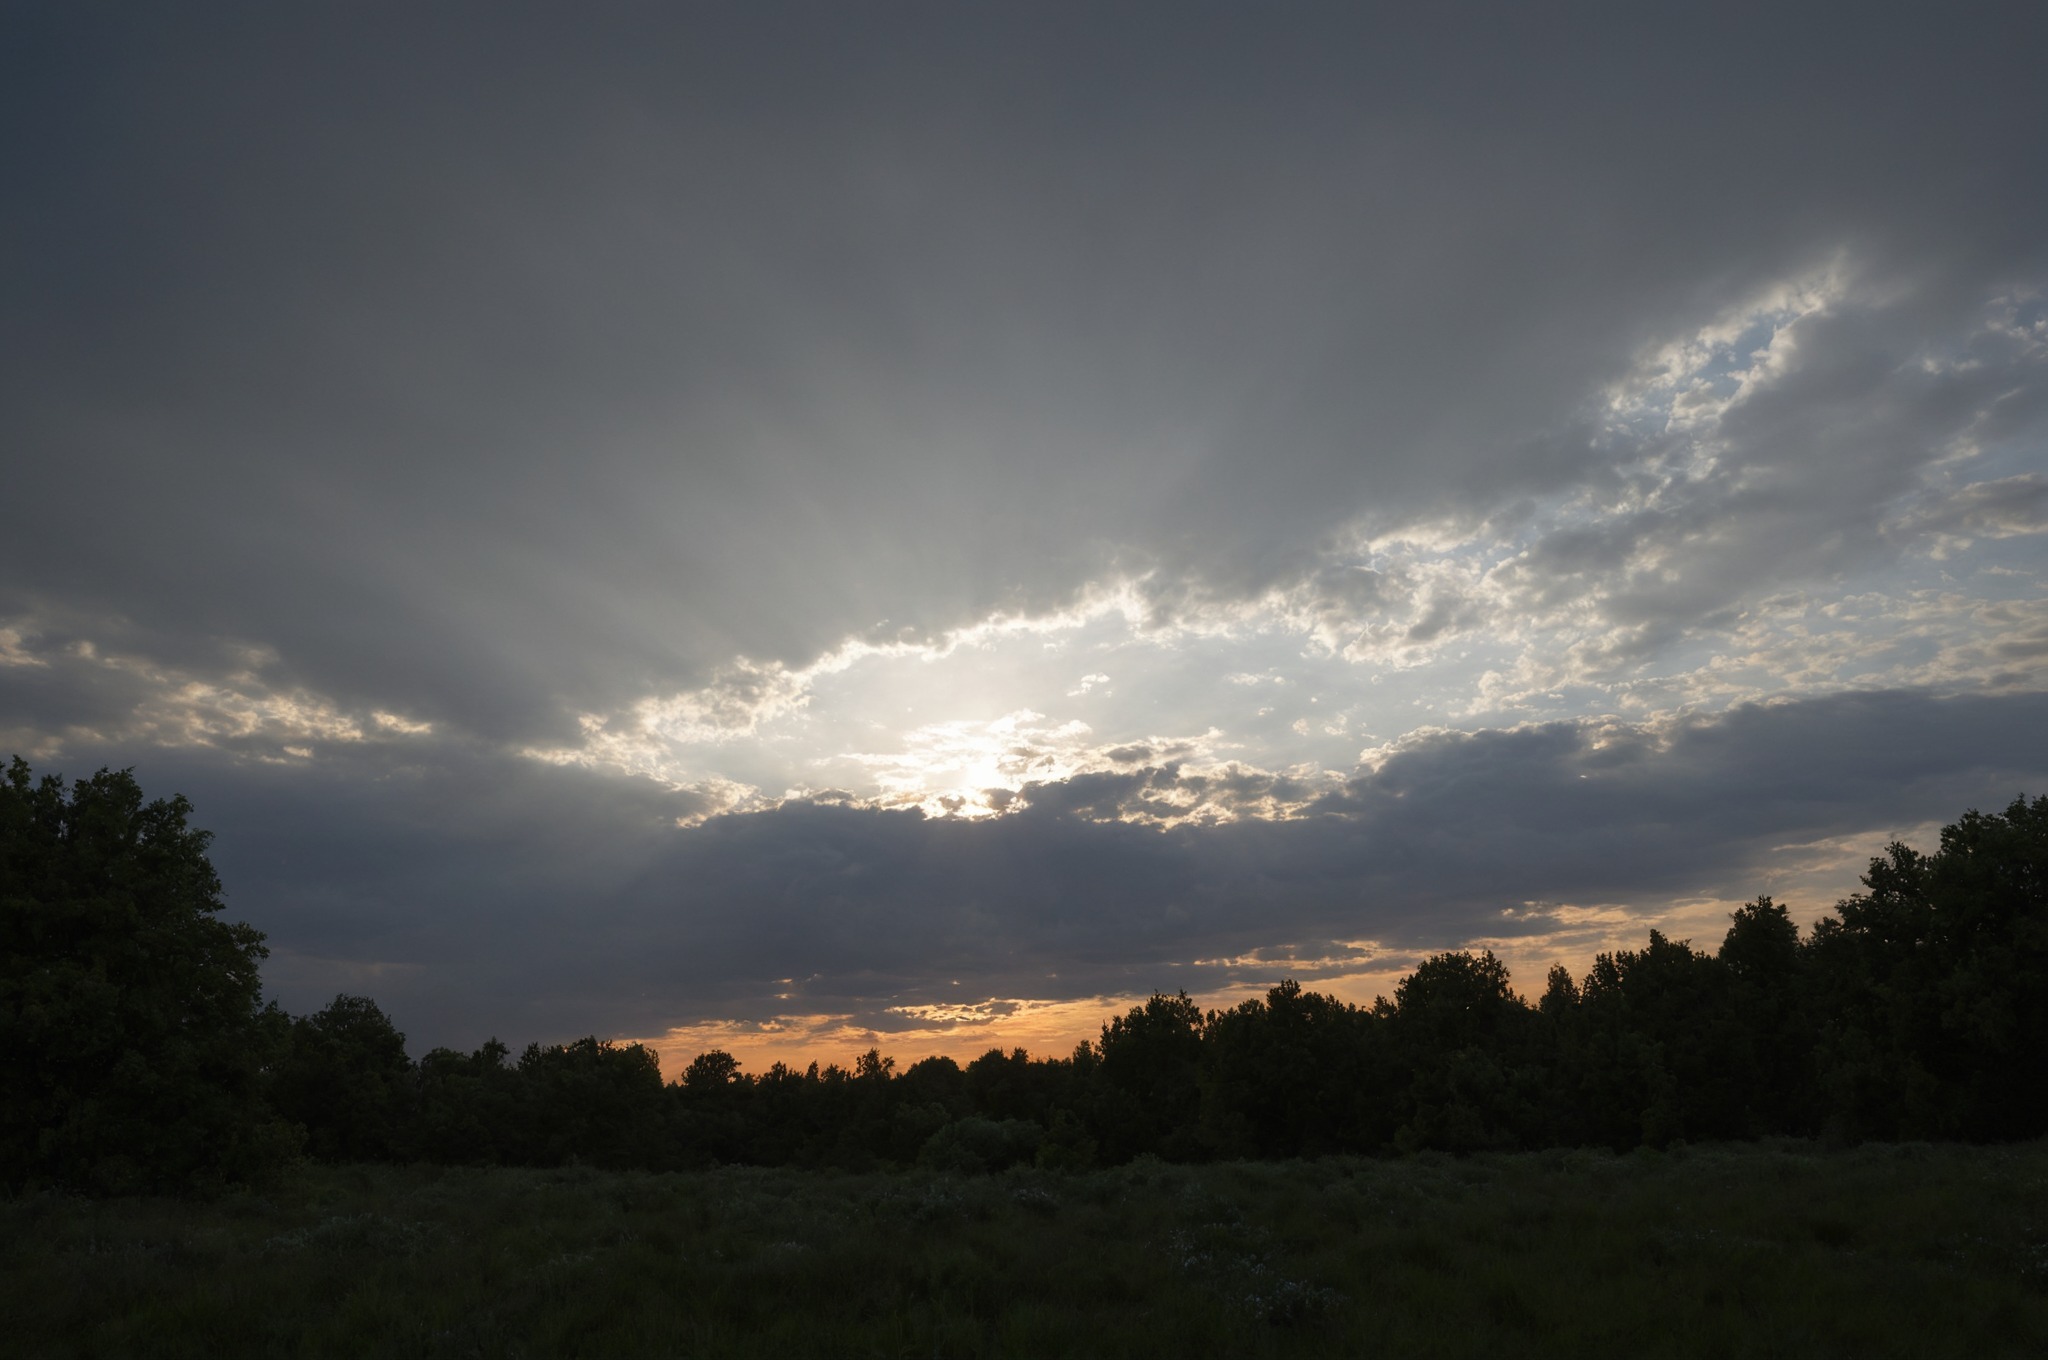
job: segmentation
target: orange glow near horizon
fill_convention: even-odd
[[[927,1057],[948,1056],[963,1066],[991,1050],[1025,1049],[1034,1059],[1067,1057],[1082,1040],[1097,1041],[1106,1022],[1143,1003],[1149,993],[1070,1000],[991,1000],[971,1005],[903,1008],[945,1017],[941,1022],[920,1024],[907,1012],[898,1026],[880,1030],[855,1024],[851,1016],[828,1014],[779,1017],[769,1022],[716,1021],[672,1028],[659,1036],[625,1037],[618,1042],[639,1043],[659,1054],[664,1080],[677,1081],[697,1054],[721,1049],[740,1061],[742,1071],[758,1077],[778,1061],[800,1072],[810,1065],[850,1067],[869,1048],[895,1060],[897,1073]],[[1581,980],[1599,953],[1643,948],[1652,928],[1713,953],[1738,900],[1701,899],[1675,905],[1654,916],[1633,914],[1622,908],[1587,908],[1564,915],[1556,931],[1536,936],[1473,939],[1447,948],[1493,952],[1509,970],[1515,990],[1532,1004],[1542,995],[1550,966],[1560,963]],[[1385,955],[1378,966],[1337,974],[1298,976],[1304,988],[1361,1006],[1389,996],[1427,953]],[[1281,978],[1189,993],[1206,1010],[1222,1010],[1267,993]],[[1803,930],[1825,909],[1786,901]],[[1173,991],[1170,977],[1160,990]]]
[[[1143,1001],[1139,998],[1093,998],[1066,1002],[1016,1001],[1014,1011],[982,1022],[908,1023],[899,1028],[879,1030],[855,1024],[849,1016],[827,1014],[780,1017],[771,1022],[712,1022],[672,1028],[661,1036],[636,1040],[660,1054],[664,1078],[677,1080],[695,1055],[715,1049],[732,1054],[748,1074],[759,1075],[777,1061],[800,1071],[812,1063],[850,1068],[857,1056],[873,1048],[896,1060],[898,1072],[922,1058],[947,1055],[963,1065],[992,1049],[1025,1048],[1035,1058],[1067,1056],[1082,1039],[1095,1040],[1108,1019]]]

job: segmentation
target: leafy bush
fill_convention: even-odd
[[[917,1155],[920,1167],[963,1174],[981,1174],[1031,1162],[1036,1158],[1044,1132],[1039,1126],[1028,1121],[971,1117],[951,1122],[931,1136]]]

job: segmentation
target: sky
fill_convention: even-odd
[[[1365,1002],[1434,951],[1494,949],[1524,989],[1658,930],[1714,948],[1735,905],[1769,892],[1810,922],[1855,888],[1870,854],[2048,786],[2048,124],[2038,102],[2043,6],[1253,6],[1176,4],[7,5],[0,30],[0,750],[67,777],[131,767],[147,793],[190,797],[236,917],[268,934],[267,993],[302,1014],[343,993],[372,995],[420,1051],[598,1036],[655,1045],[669,1074],[714,1045],[747,1063],[1069,1047],[1154,990],[1226,1005],[1286,978]]]

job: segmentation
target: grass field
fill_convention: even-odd
[[[692,1174],[367,1167],[305,1168],[267,1191],[196,1202],[28,1196],[0,1202],[4,1264],[0,1350],[23,1356],[1107,1356],[2036,1356],[2048,1354],[2048,1143],[2011,1147],[1758,1145],[1615,1156],[1584,1152],[1185,1167],[1148,1162],[1073,1177],[1024,1172],[985,1178],[724,1169]]]

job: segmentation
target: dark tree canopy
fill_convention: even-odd
[[[271,1084],[272,1100],[281,1115],[308,1130],[308,1150],[316,1156],[339,1160],[378,1160],[390,1158],[406,1149],[405,1127],[409,1117],[414,1077],[403,1036],[371,998],[341,995],[320,1012],[291,1021],[289,1046],[276,1065]]]
[[[2025,1137],[2048,1128],[2048,1082],[2042,1081],[2044,1044],[2048,1044],[2048,797],[2015,800],[2002,815],[1971,812],[1943,830],[1939,850],[1928,856],[1896,842],[1869,865],[1864,891],[1838,904],[1838,918],[1820,922],[1812,944],[1821,964],[1824,1072],[1828,1096],[1847,1132],[1876,1137]]]
[[[261,934],[246,925],[220,921],[221,885],[207,857],[208,834],[187,825],[190,806],[182,797],[147,802],[131,773],[102,771],[67,788],[56,775],[36,779],[18,757],[0,780],[0,1091],[0,1176],[13,1185],[39,1181],[104,1191],[183,1185],[236,1177],[277,1161],[291,1147],[288,1129],[266,1113],[258,1083],[270,1033],[260,1010]]]

